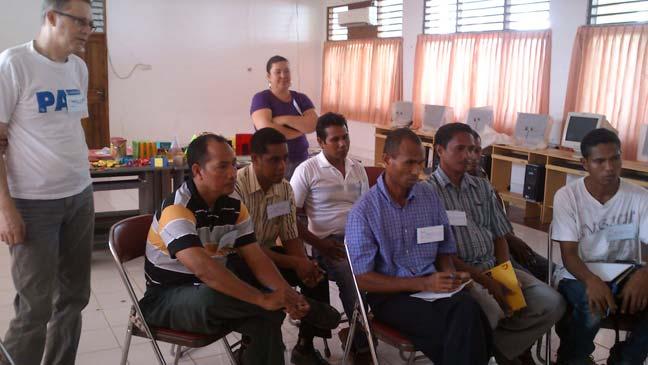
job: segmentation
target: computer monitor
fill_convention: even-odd
[[[443,125],[454,121],[454,112],[452,107],[436,105],[429,105],[425,104],[423,109],[422,124],[422,129],[427,131],[431,130],[435,130],[439,128]]]
[[[549,129],[550,119],[548,115],[527,113],[518,113],[515,129],[515,133],[514,137],[518,145],[535,146],[542,144],[546,144],[547,133]]]
[[[413,104],[410,102],[401,101],[397,101],[392,104],[392,125],[395,127],[403,127],[412,125],[413,115]]]
[[[470,109],[466,119],[466,124],[470,125],[472,129],[479,133],[481,133],[485,127],[487,125],[491,127],[493,126],[493,109],[489,106],[484,107],[479,107]]]
[[[639,161],[648,162],[648,123],[641,126],[638,146],[637,150],[637,160]]]
[[[565,123],[561,143],[562,147],[572,148],[578,155],[580,152],[580,144],[583,138],[591,131],[598,128],[606,128],[614,131],[614,129],[605,119],[604,115],[588,113],[582,113],[570,112]]]

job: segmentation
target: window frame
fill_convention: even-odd
[[[502,14],[503,18],[503,22],[488,22],[473,24],[470,25],[495,24],[502,24],[503,29],[499,30],[462,31],[458,30],[460,26],[459,21],[466,18],[457,16],[454,23],[454,31],[449,33],[428,33],[426,25],[426,13],[428,2],[432,0],[423,0],[422,34],[443,34],[466,33],[484,33],[498,31],[496,32],[505,31],[539,31],[551,28],[550,27],[546,28],[523,30],[511,29],[509,24],[513,23],[509,20],[509,16],[512,14],[510,10],[511,6],[520,6],[517,4],[511,4],[509,0],[504,0],[503,10]],[[549,5],[549,16],[551,12],[551,0],[536,0],[536,1],[523,5],[528,5],[546,3]],[[459,13],[460,0],[456,0],[455,7],[455,14]],[[545,12],[543,10],[533,12]],[[482,9],[490,9],[488,7]],[[497,7],[489,7],[492,8],[499,8]],[[591,4],[592,0],[589,0]],[[527,13],[533,13],[532,11]]]
[[[614,3],[599,5],[594,5],[595,0],[588,0],[587,19],[587,25],[592,26],[620,25],[627,24],[644,24],[648,23],[648,16],[646,21],[635,21],[619,22],[597,23],[592,22],[593,19],[599,17],[599,15],[594,15],[592,12],[595,7],[626,4],[635,3],[648,3],[648,0],[619,0]],[[628,12],[618,13],[604,14],[603,16],[615,15],[624,14],[628,14]]]
[[[331,39],[331,35],[332,29],[330,28],[331,24],[331,18],[332,10],[336,8],[347,7],[347,10],[354,10],[349,8],[349,4],[346,5],[340,5],[328,6],[326,9],[326,29],[327,41],[341,41],[350,40],[348,37],[348,27],[344,27],[347,29],[347,39],[339,39],[335,40]],[[380,13],[381,6],[378,2],[377,5],[372,5],[377,7],[378,17],[378,24],[374,27],[376,27],[376,39],[387,39],[402,38],[402,34],[404,25],[404,21],[403,14],[401,14],[399,26],[401,27],[400,31],[400,35],[389,36],[385,37],[381,37],[378,35],[382,32],[379,30],[381,26],[388,26],[392,24],[380,24],[381,20],[380,18],[381,12]],[[405,0],[400,0],[400,4],[386,5],[388,6],[399,5],[403,7]],[[388,33],[393,31],[382,31]],[[396,19],[394,18],[387,18],[390,19]]]

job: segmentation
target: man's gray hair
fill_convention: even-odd
[[[47,13],[52,10],[56,10],[60,11],[63,10],[68,3],[75,0],[42,0],[41,13],[41,18],[44,19]],[[91,5],[91,0],[78,0],[84,2]]]

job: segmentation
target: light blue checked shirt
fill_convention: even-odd
[[[361,197],[349,213],[346,228],[346,240],[355,274],[359,275],[369,272],[376,272],[384,275],[400,277],[419,277],[436,272],[435,263],[437,254],[456,254],[456,247],[454,237],[442,202],[435,192],[428,184],[421,182],[415,185],[408,195],[406,204],[403,208],[391,198],[385,186],[384,174],[379,177],[377,184]],[[417,229],[443,224],[444,240],[436,242],[417,244]]]

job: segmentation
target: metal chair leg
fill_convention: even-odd
[[[356,327],[358,318],[358,304],[356,304],[350,323],[349,331],[347,337],[346,342],[344,346],[344,356],[343,354],[342,364],[346,364],[348,360],[351,348],[352,340],[355,334]]]
[[[326,357],[329,358],[331,357],[331,352],[329,347],[328,342],[326,338],[322,338],[324,345],[324,352]]]
[[[172,352],[173,354],[173,349],[176,348],[175,352],[174,361],[174,365],[178,365],[179,361],[182,356],[182,349],[180,345],[173,345],[172,348]]]
[[[129,350],[132,336],[132,329],[133,325],[132,321],[129,321],[124,341],[121,360],[120,364],[122,365],[126,365],[128,357]]]
[[[229,343],[226,337],[221,338],[226,353],[231,365],[237,365],[237,362],[232,351],[232,348]]]
[[[407,361],[407,365],[413,365],[416,359],[416,351],[412,351],[409,356]]]

